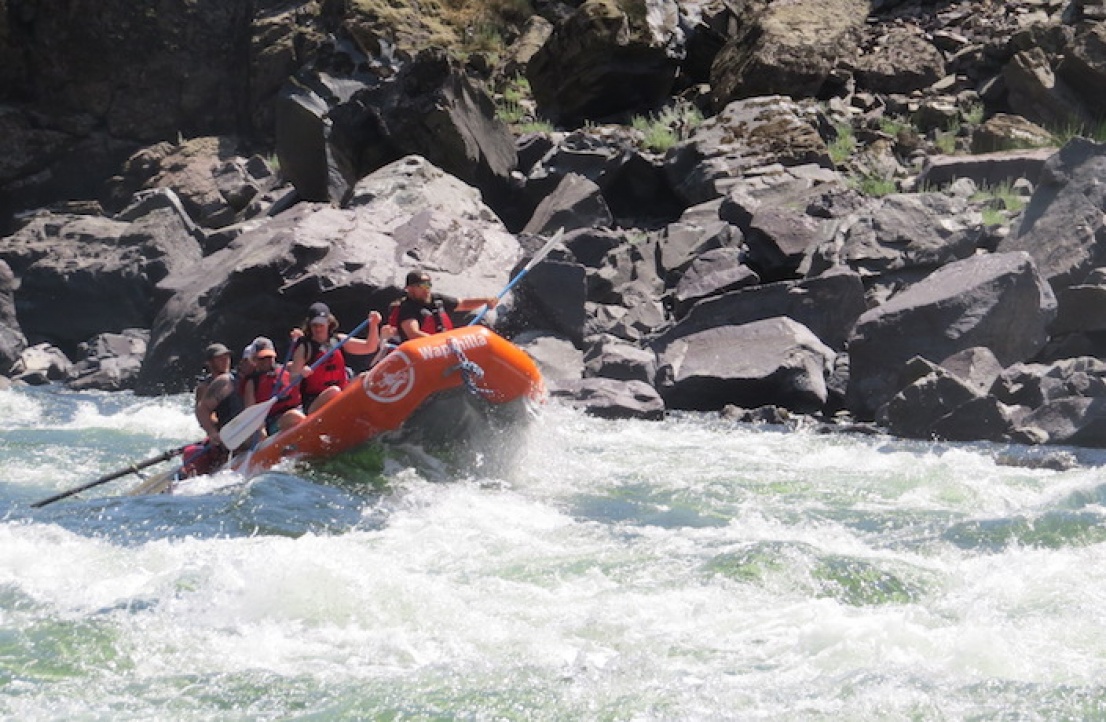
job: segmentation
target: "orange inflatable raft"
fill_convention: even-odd
[[[394,350],[369,371],[353,378],[340,394],[302,422],[263,441],[253,450],[232,459],[229,467],[247,476],[260,472],[287,458],[308,459],[326,458],[354,448],[387,432],[400,429],[418,410],[438,395],[464,392],[477,404],[499,406],[521,401],[542,401],[545,391],[542,376],[533,359],[522,350],[485,327],[477,324],[406,342]]]

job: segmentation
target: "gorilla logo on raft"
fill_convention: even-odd
[[[381,403],[389,403],[397,401],[403,398],[409,393],[415,382],[415,370],[409,358],[401,351],[395,351],[384,358],[379,364],[363,377],[363,388],[368,397]]]

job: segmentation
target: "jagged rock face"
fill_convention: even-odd
[[[868,3],[861,0],[797,0],[793,2],[761,4],[748,3],[738,25],[741,29],[726,44],[716,58],[711,69],[711,96],[714,107],[720,109],[735,100],[757,96],[785,94],[795,98],[807,98],[817,95],[840,58],[852,58],[856,52],[858,37],[867,15]]]
[[[344,204],[358,179],[406,155],[418,155],[459,178],[481,188],[490,204],[501,207],[509,203],[508,177],[518,162],[514,141],[506,127],[496,119],[490,98],[467,79],[459,66],[440,50],[426,50],[389,78],[383,69],[380,77],[357,69],[368,65],[368,58],[348,43],[335,43],[325,63],[303,71],[287,86],[277,106],[277,150],[283,171],[304,199]]]
[[[189,216],[201,227],[220,228],[241,220],[256,197],[276,186],[278,178],[266,161],[259,157],[245,159],[238,156],[239,142],[233,137],[202,137],[188,140],[180,144],[160,143],[146,148],[132,156],[123,166],[122,173],[112,179],[112,200],[117,208],[122,207],[138,191],[159,188],[173,189]]]
[[[550,38],[531,58],[526,73],[541,115],[558,124],[573,127],[588,121],[651,111],[669,96],[678,67],[677,56],[681,55],[674,12],[666,13],[668,20],[652,27],[644,18],[629,18],[614,0],[585,0],[569,18],[556,26]],[[645,15],[645,0],[629,2]],[[658,8],[676,3],[653,3]]]
[[[12,104],[0,111],[0,233],[11,227],[8,216],[20,210],[47,205],[62,199],[104,199],[104,183],[136,149],[157,141],[226,133],[265,138],[272,134],[271,98],[299,62],[318,45],[318,31],[313,26],[323,9],[315,2],[297,2],[292,9],[269,0],[246,3],[227,3],[217,0],[138,6],[126,0],[107,0],[93,4],[69,3],[64,9],[37,2],[4,3],[0,8],[0,100]]]
[[[236,120],[248,120],[251,79],[251,12],[268,3],[229,3],[213,0],[140,7],[126,0],[105,0],[86,7],[71,3],[66,10],[39,3],[21,3],[9,13],[9,41],[26,59],[16,85],[18,95],[32,98],[37,107],[48,108],[55,118],[87,116],[95,124],[103,124],[113,136],[150,142],[182,134],[189,136],[236,130]],[[311,3],[301,3],[301,15],[316,12]]]
[[[14,298],[14,293],[18,283],[9,265],[5,261],[0,261],[0,371],[6,372],[19,357],[20,353],[26,348],[27,342],[18,322]]]
[[[999,247],[999,251],[1024,251],[1033,257],[1045,278],[1058,290],[1081,283],[1094,268],[1106,265],[1106,222],[1102,212],[1106,205],[1106,190],[1101,181],[1106,175],[1106,145],[1078,138],[1071,141],[1045,163],[1036,189],[1017,229]]]
[[[856,75],[860,86],[869,91],[883,93],[907,93],[929,87],[945,76],[945,61],[941,51],[914,29],[903,28],[893,28],[878,45],[860,57],[857,62]]]
[[[862,314],[848,342],[851,375],[848,390],[848,406],[858,417],[869,418],[899,390],[899,375],[904,364],[916,355],[937,362],[969,347],[986,346],[1004,366],[1028,359],[1042,348],[1047,338],[1046,329],[1056,315],[1056,299],[1027,253],[1003,253],[977,256],[946,265],[888,301]]]
[[[721,112],[705,121],[693,131],[689,139],[670,150],[665,161],[665,169],[674,190],[688,205],[702,203],[725,195],[747,169],[777,163],[786,166],[813,164],[826,168],[832,168],[826,145],[817,130],[816,110],[781,96],[767,96],[732,102]]]
[[[155,209],[130,223],[100,217],[44,213],[34,218],[18,232],[6,240],[0,254],[21,280],[15,299],[22,325],[33,341],[47,340],[72,353],[78,344],[105,330],[119,331],[129,327],[149,328],[162,298],[155,285],[172,272],[195,266],[201,255],[200,247],[187,220],[170,207]]]
[[[1106,86],[1106,25],[1100,18],[1098,22],[1088,23],[1079,30],[1075,38],[1068,46],[1063,61],[1057,69],[1059,76],[1078,94],[1081,101],[1085,104],[1090,116],[1096,120],[1106,116],[1106,99],[1101,89]],[[1104,8],[1100,5],[1097,9],[1101,12]]]

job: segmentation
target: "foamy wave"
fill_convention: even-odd
[[[151,435],[161,438],[187,438],[202,434],[184,395],[158,398],[140,402],[113,413],[104,411],[93,402],[83,401],[77,404],[72,419],[61,428],[74,429],[107,429]]]
[[[33,424],[42,418],[44,412],[43,405],[40,401],[12,389],[0,390],[0,429],[7,429],[18,428]]]

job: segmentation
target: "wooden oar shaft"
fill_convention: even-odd
[[[38,508],[107,482],[127,475],[169,459],[181,453],[188,446],[183,446],[169,450],[149,459],[135,463],[92,481],[35,502],[30,505],[34,508]]]

